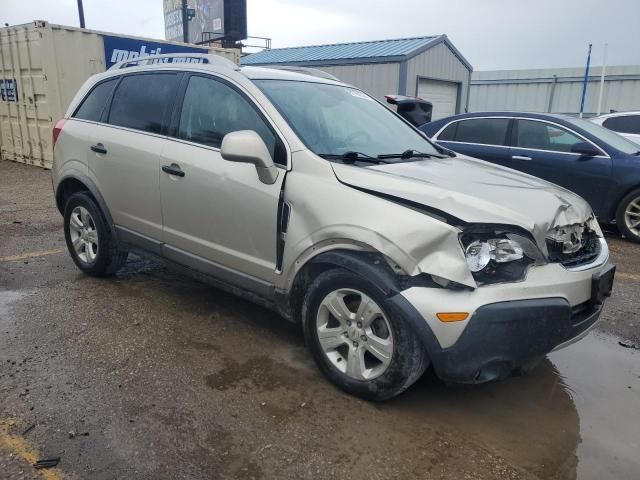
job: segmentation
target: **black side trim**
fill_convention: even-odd
[[[282,183],[279,195],[277,210],[277,219],[276,258],[276,271],[281,272],[283,267],[286,239],[286,235],[288,227],[290,212],[290,206],[286,203],[285,198],[286,172]]]
[[[157,255],[162,255],[162,242],[156,240],[152,238],[133,231],[121,226],[115,225],[114,228],[117,233],[117,237],[119,241],[128,245],[141,248]]]
[[[164,244],[162,246],[162,255],[171,261],[175,262],[212,277],[220,281],[238,288],[248,290],[266,299],[270,300],[274,298],[274,285],[254,277],[218,264],[171,246]]]
[[[394,295],[402,290],[399,278],[383,258],[379,254],[367,252],[360,252],[345,250],[336,250],[322,253],[311,259],[309,263],[317,263],[328,264],[341,267],[346,269],[369,280],[380,289],[385,296]]]

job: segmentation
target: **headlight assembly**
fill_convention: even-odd
[[[535,263],[544,263],[544,257],[535,244],[533,240],[524,235],[501,228],[488,228],[491,226],[473,226],[466,229],[461,236],[461,240],[468,266],[476,281],[479,285],[496,283],[520,281],[525,278],[528,267]]]

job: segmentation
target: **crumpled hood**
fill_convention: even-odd
[[[546,252],[545,238],[548,231],[555,227],[587,222],[593,214],[587,202],[577,195],[561,187],[529,175],[511,169],[461,155],[440,159],[433,158],[420,161],[362,167],[333,163],[333,168],[338,180],[347,185],[411,201],[446,213],[467,223],[488,223],[517,225],[532,233],[538,244]]]

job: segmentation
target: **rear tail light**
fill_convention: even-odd
[[[65,123],[65,119],[61,119],[56,122],[56,123],[54,127],[52,136],[53,142],[53,146],[54,148],[59,135],[61,132]]]

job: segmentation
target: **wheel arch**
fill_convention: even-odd
[[[297,323],[301,317],[302,306],[306,290],[316,277],[324,271],[334,268],[342,268],[368,279],[387,297],[397,294],[402,288],[402,277],[406,275],[398,266],[395,271],[386,256],[377,250],[360,248],[356,246],[339,245],[334,248],[320,252],[306,260],[296,271],[291,282],[290,288],[277,295],[279,307],[283,315],[291,321]]]
[[[60,213],[64,215],[64,208],[69,197],[74,194],[80,192],[87,192],[97,204],[105,217],[108,226],[112,233],[113,237],[117,239],[112,217],[104,199],[94,182],[89,178],[83,175],[73,174],[61,178],[55,190],[55,195],[56,205]]]
[[[621,203],[624,198],[631,193],[637,190],[640,191],[640,184],[635,184],[625,189],[616,199],[612,206],[612,210],[610,213],[610,218],[614,220],[617,216],[617,213]]]

